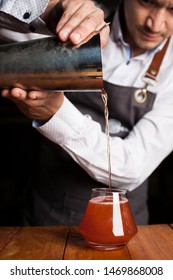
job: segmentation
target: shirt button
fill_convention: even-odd
[[[29,18],[31,14],[28,12],[27,12],[23,15],[23,19],[28,19]]]

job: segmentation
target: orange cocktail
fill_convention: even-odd
[[[101,196],[99,191],[98,193],[98,189],[93,189],[94,191],[97,190],[97,196],[90,199],[82,220],[79,227],[79,230],[86,240],[91,247],[98,249],[110,250],[119,248],[123,246],[128,243],[131,238],[136,234],[137,228],[132,215],[127,197],[126,198],[125,192],[115,192],[111,190],[105,189]]]

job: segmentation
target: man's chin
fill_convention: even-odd
[[[141,41],[139,42],[138,43],[138,48],[142,50],[141,51],[143,50],[143,52],[148,51],[150,51],[154,49],[161,44],[162,41],[151,41],[153,42],[149,41]]]

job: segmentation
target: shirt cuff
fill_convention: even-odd
[[[4,0],[0,7],[0,11],[10,15],[16,18],[21,21],[25,22],[26,23],[30,23],[42,14],[45,10],[49,2],[49,0],[45,0],[39,1],[38,0],[32,1],[26,1],[23,3],[22,4],[20,0],[6,0],[5,2]]]

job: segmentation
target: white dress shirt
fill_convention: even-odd
[[[136,188],[152,173],[161,162],[173,149],[173,80],[172,76],[173,66],[173,38],[171,38],[170,44],[159,74],[158,75],[158,82],[156,86],[149,86],[148,90],[156,94],[156,99],[152,110],[144,115],[129,134],[124,140],[118,137],[110,137],[111,157],[111,172],[112,186],[130,190],[130,191]],[[66,99],[59,111],[45,124],[37,128],[37,130],[68,152],[75,161],[87,171],[90,176],[103,183],[108,184],[107,136],[101,130],[100,125],[87,116],[83,115]],[[114,29],[111,34],[108,44],[102,52],[103,66],[103,73],[104,79],[114,84],[125,86],[144,87],[143,75],[148,68],[154,54],[158,49],[150,53],[145,53],[139,56],[132,58],[128,57],[129,51],[128,47],[120,42],[116,36],[120,33],[117,16],[112,25]]]
[[[150,175],[161,162],[173,149],[173,80],[172,76],[173,68],[173,38],[171,38],[169,46],[158,76],[158,81],[157,85],[148,87],[148,90],[156,94],[156,99],[152,110],[144,115],[125,139],[117,137],[110,137],[112,182],[112,186],[130,190],[130,191],[136,188]],[[79,111],[66,98],[60,109],[48,122],[43,125],[39,126],[38,122],[33,122],[33,125],[38,131],[64,149],[81,166],[95,179],[107,185],[109,179],[108,172],[107,143],[107,137],[101,130],[100,125],[89,117],[84,115]],[[152,59],[155,52],[163,46],[163,44],[153,51],[145,53],[136,57],[130,58],[130,49],[128,45],[123,42],[123,40],[117,16],[115,16],[109,41],[107,46],[102,50],[103,70],[103,75],[104,79],[114,84],[125,86],[140,87],[144,87],[144,82],[142,78]],[[34,1],[29,1],[31,6]],[[11,0],[5,2],[16,2]],[[36,1],[39,2],[48,2],[46,1]]]

